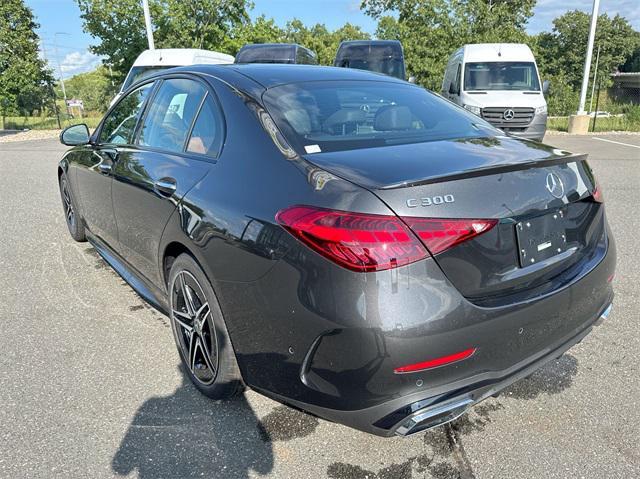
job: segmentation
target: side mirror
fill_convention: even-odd
[[[550,81],[548,80],[544,80],[542,86],[542,90],[543,94],[546,94],[548,92],[550,85]]]
[[[452,83],[450,83],[448,92],[450,93],[448,94],[458,94],[458,90],[453,81]]]
[[[410,83],[414,83],[414,84],[416,83],[416,79],[415,76],[409,76],[408,80],[406,80]]]
[[[86,124],[76,124],[78,125],[73,125],[63,130],[60,135],[60,142],[67,146],[75,146],[88,144],[90,140],[90,136],[88,128]]]

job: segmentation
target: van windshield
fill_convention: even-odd
[[[405,71],[403,58],[399,47],[395,47],[390,45],[366,45],[351,45],[340,49],[334,63],[334,66],[359,69],[381,73],[401,79],[405,80]]]
[[[300,153],[313,153],[350,150],[458,138],[476,138],[493,136],[498,132],[482,119],[417,86],[398,82],[354,81],[325,81],[321,82],[304,82],[279,86],[268,89],[263,96],[265,106],[288,142]]]
[[[540,91],[539,81],[535,64],[532,62],[480,62],[465,64],[464,77],[464,91],[491,90]]]
[[[295,63],[295,49],[290,45],[259,45],[243,48],[236,56],[235,63]]]
[[[134,83],[150,75],[174,67],[172,66],[135,66],[131,68],[131,69],[124,82],[120,91],[124,91]]]

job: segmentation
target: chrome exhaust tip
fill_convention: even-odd
[[[400,425],[396,427],[395,434],[402,437],[417,433],[446,423],[454,420],[463,414],[475,401],[470,398],[465,398],[434,407],[420,410],[403,420]]]
[[[610,303],[601,314],[595,324],[597,326],[601,324],[609,317],[612,310],[613,303]]]

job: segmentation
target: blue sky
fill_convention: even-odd
[[[59,72],[54,47],[57,43],[57,51],[61,69],[65,78],[84,71],[89,71],[100,63],[100,59],[89,52],[88,48],[94,40],[83,32],[79,9],[73,0],[26,0],[27,5],[32,8],[41,27],[39,33],[44,43],[44,48],[51,65],[59,77]],[[296,16],[306,24],[323,23],[332,30],[348,22],[358,25],[373,34],[377,23],[359,11],[360,0],[254,0],[255,6],[251,14],[254,18],[262,14],[275,19],[278,24],[282,25]],[[534,15],[528,24],[528,32],[535,33],[551,29],[553,19],[567,11],[576,9],[590,11],[592,6],[592,0],[538,0]],[[619,13],[627,18],[636,30],[640,30],[640,10],[637,0],[601,0],[599,12],[611,15]]]

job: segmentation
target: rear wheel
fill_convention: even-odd
[[[192,257],[183,253],[173,263],[169,276],[169,293],[171,325],[178,350],[186,372],[196,387],[205,395],[214,399],[224,399],[232,397],[242,392],[243,386],[239,370],[218,302],[211,286],[203,271]]]
[[[59,183],[61,198],[67,226],[72,237],[75,241],[82,242],[86,241],[85,230],[84,225],[78,215],[78,210],[69,185],[68,178],[64,172],[59,179]]]

